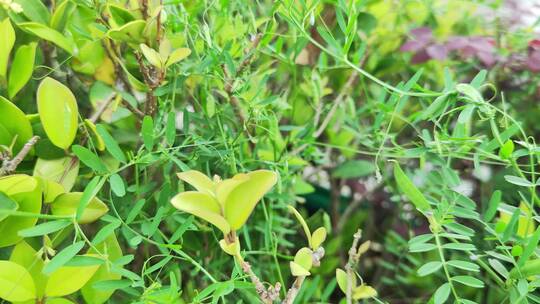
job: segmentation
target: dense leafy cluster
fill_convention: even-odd
[[[86,303],[464,303],[540,303],[540,217],[537,212],[540,158],[537,97],[540,56],[538,29],[516,1],[352,1],[284,0],[280,1],[80,0],[0,0],[0,302],[49,304]]]

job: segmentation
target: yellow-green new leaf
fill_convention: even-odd
[[[375,289],[368,285],[363,284],[353,289],[353,293],[352,295],[355,300],[366,299],[371,298],[377,296],[377,292]]]
[[[174,207],[180,210],[194,215],[214,225],[225,234],[229,233],[231,229],[229,224],[221,214],[221,207],[214,197],[205,193],[192,191],[188,191],[179,194],[172,198],[171,202]]]
[[[322,243],[326,240],[327,234],[326,229],[323,227],[319,227],[319,228],[315,230],[312,234],[311,238],[310,247],[314,250],[315,250],[320,247]]]
[[[302,247],[296,254],[294,260],[295,263],[301,266],[305,269],[309,271],[311,269],[313,261],[312,255],[313,253],[309,248],[305,247]]]
[[[33,70],[34,66],[37,43],[31,43],[27,45],[23,45],[18,48],[14,58],[10,69],[8,87],[8,94],[11,99],[21,90],[31,77]]]
[[[225,207],[225,217],[233,230],[237,230],[242,226],[243,226],[254,209],[258,201],[274,186],[277,181],[277,175],[275,172],[267,170],[258,170],[246,174],[250,178],[231,191],[226,200]]]
[[[66,193],[73,188],[79,171],[79,160],[71,157],[65,157],[63,158],[50,160],[38,158],[36,162],[34,167],[33,176],[41,177],[46,180],[54,182],[62,185]]]
[[[208,194],[212,194],[214,190],[214,182],[208,177],[202,173],[198,171],[194,170],[191,170],[183,172],[177,174],[178,178],[194,187],[198,191],[207,193]]]
[[[292,206],[291,205],[287,205],[288,209],[293,213],[302,226],[305,233],[311,248],[312,240],[312,238],[310,230],[301,214]]]
[[[236,238],[236,241],[232,243],[229,244],[223,239],[219,241],[219,244],[222,250],[228,254],[234,256],[238,255],[240,252],[240,247],[238,238]]]
[[[10,53],[13,47],[15,40],[15,32],[12,26],[9,18],[5,18],[4,20],[0,22],[0,45],[3,45],[0,48],[0,78],[5,78],[7,70],[7,66]]]
[[[45,295],[48,297],[58,297],[70,294],[75,292],[82,288],[91,278],[99,268],[99,265],[92,265],[94,266],[73,267],[69,266],[65,267],[61,267],[52,273],[49,278],[45,290]]]
[[[159,53],[153,49],[144,44],[140,44],[140,48],[144,56],[148,61],[151,64],[155,67],[159,69],[163,68],[163,61]]]
[[[311,273],[300,265],[294,262],[290,262],[291,274],[294,276],[309,276]]]
[[[51,42],[55,44],[66,51],[72,56],[75,52],[75,43],[59,32],[42,24],[34,22],[26,22],[24,23],[19,23],[18,26],[22,29],[31,33],[43,39]]]
[[[75,192],[71,193],[65,193],[58,196],[51,205],[52,214],[56,215],[75,216],[80,201],[83,195],[83,192]],[[95,221],[108,212],[108,207],[102,201],[95,197],[90,200],[90,201],[84,210],[79,221],[77,221],[81,224],[85,224],[90,223]]]
[[[12,302],[19,302],[31,300],[36,297],[35,285],[29,272],[23,267],[16,263],[9,261],[0,261],[0,298]]]
[[[75,138],[77,130],[78,108],[75,97],[69,89],[61,83],[47,76],[40,84],[37,91],[37,98],[38,110],[43,127],[47,135],[53,144],[63,149],[67,149],[72,143]]]
[[[36,250],[23,240],[16,245],[13,250],[10,257],[10,261],[14,262],[24,267],[29,273],[35,285],[36,289],[36,298],[42,298],[44,295],[45,285],[49,277],[42,273],[42,270],[44,266],[44,262],[41,257],[41,255],[37,254]]]
[[[336,268],[336,280],[342,292],[346,293],[347,291],[348,278],[347,273],[343,270],[338,268],[337,270]],[[351,286],[353,289],[355,288],[357,283],[356,276],[353,274],[351,277]]]
[[[107,34],[111,39],[128,43],[137,43],[143,41],[143,32],[146,25],[146,21],[142,20],[136,20],[125,24],[122,26],[108,31]]]
[[[397,184],[400,191],[404,193],[407,197],[415,206],[420,212],[425,212],[431,209],[429,203],[423,194],[418,189],[403,171],[397,162],[394,165],[394,176]]]
[[[191,50],[187,48],[181,48],[174,50],[169,56],[165,65],[167,67],[184,59],[190,55],[191,54]]]
[[[215,195],[223,208],[229,195],[229,194],[241,184],[250,179],[246,174],[237,174],[232,178],[228,179],[218,182],[215,188]]]

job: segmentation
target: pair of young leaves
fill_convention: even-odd
[[[188,191],[180,193],[171,200],[172,205],[180,210],[187,212],[203,219],[214,225],[226,235],[232,231],[236,231],[243,226],[254,209],[257,203],[277,182],[277,173],[267,170],[259,170],[247,173],[238,174],[229,179],[221,180],[218,177],[212,180],[201,172],[192,170],[177,174],[180,179],[194,187],[198,191]]]

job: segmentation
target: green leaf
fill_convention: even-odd
[[[498,207],[501,200],[501,196],[502,194],[500,190],[497,190],[493,192],[488,205],[488,209],[486,211],[484,215],[484,220],[487,222],[491,221],[496,214],[497,210]]]
[[[310,245],[313,250],[315,250],[320,247],[322,243],[326,240],[327,234],[326,229],[323,227],[319,227],[319,228],[315,230],[312,234],[311,239],[311,243]]]
[[[72,222],[65,220],[57,220],[55,221],[45,222],[36,226],[19,231],[18,234],[23,237],[32,237],[44,235],[49,234],[62,229],[70,225]]]
[[[33,135],[32,127],[28,119],[22,111],[10,101],[1,96],[0,97],[0,112],[2,116],[0,120],[0,126],[8,133],[6,138],[0,136],[0,145],[10,146],[15,138],[15,143],[13,147],[13,153],[15,154],[19,152],[26,143]]]
[[[246,174],[249,179],[243,182],[231,191],[224,201],[225,201],[225,218],[233,230],[237,230],[243,226],[254,209],[258,201],[274,186],[277,181],[278,177],[275,172],[267,170],[257,170]]]
[[[515,279],[516,278],[526,278],[532,276],[540,275],[540,259],[532,259],[534,260],[529,260],[525,261],[523,266],[514,267],[510,272],[510,277]]]
[[[154,125],[152,117],[146,115],[143,119],[141,130],[143,141],[145,147],[148,151],[152,151],[153,146],[154,144],[154,140],[153,133]]]
[[[472,251],[476,250],[476,248],[473,244],[465,243],[447,243],[441,246],[445,249],[455,250],[468,251]]]
[[[121,197],[125,196],[126,192],[125,187],[125,185],[123,180],[117,173],[113,174],[109,177],[109,182],[112,190],[116,196]]]
[[[183,172],[177,174],[178,178],[194,187],[196,190],[210,194],[213,194],[215,186],[213,181],[208,177],[202,173],[198,171],[194,170],[191,170]]]
[[[55,146],[66,150],[72,143],[77,132],[78,108],[76,100],[72,92],[65,86],[61,83],[47,76],[40,84],[37,91],[37,100],[38,110],[43,127],[48,137]]]
[[[506,225],[506,227],[501,238],[502,241],[505,242],[509,240],[516,232],[518,228],[518,223],[517,225],[521,212],[520,208],[516,208],[513,213],[509,221]]]
[[[434,298],[434,304],[441,304],[445,303],[448,298],[450,294],[451,288],[449,283],[445,283],[439,287],[434,294],[433,300]]]
[[[468,84],[464,84],[462,83],[457,85],[456,86],[456,90],[467,97],[474,102],[481,103],[485,102],[482,96],[478,90],[474,87]]]
[[[291,261],[290,263],[291,273],[294,276],[309,276],[311,273],[300,265],[296,263]]]
[[[452,280],[471,287],[476,288],[482,288],[484,287],[484,283],[481,281],[473,277],[469,276],[455,276],[451,278]]]
[[[127,161],[123,152],[116,141],[107,130],[105,126],[101,124],[96,125],[96,129],[98,133],[102,138],[105,143],[105,146],[107,150],[114,158],[123,163]]]
[[[86,189],[90,189],[89,192],[84,192],[90,194],[82,196],[84,193],[79,192],[67,193],[59,195],[51,205],[51,210],[53,215],[75,216],[79,209],[83,210],[78,221],[81,224],[87,224],[95,221],[108,212],[108,207],[100,200],[92,195],[97,187],[92,189],[89,184]]]
[[[0,43],[2,46],[0,49],[0,78],[5,78],[8,64],[9,56],[15,42],[15,32],[9,18],[5,18],[0,24]]]
[[[92,266],[69,266],[57,268],[54,272],[51,273],[45,289],[45,294],[49,297],[59,297],[74,293],[83,287],[92,277],[96,272],[100,266],[98,265],[94,265]],[[61,252],[56,256],[45,266],[44,271],[49,269],[47,268],[58,256],[66,251],[69,247]],[[70,254],[74,252],[77,248],[77,253],[81,248],[75,247],[71,248]],[[73,244],[75,245],[81,243],[85,244],[83,242]],[[64,260],[67,258],[63,256]],[[71,259],[72,255],[68,258]]]
[[[79,162],[77,158],[71,157],[64,157],[64,158],[48,160],[39,158],[37,160],[34,167],[33,175],[58,184],[62,185],[66,192],[71,190],[74,185],[79,172]]]
[[[25,23],[19,23],[18,26],[22,29],[31,33],[43,39],[51,42],[55,44],[66,51],[72,56],[75,52],[76,46],[74,42],[63,35],[57,31],[42,24],[34,22],[27,22]]]
[[[166,62],[165,67],[169,67],[169,66],[178,62],[184,59],[190,55],[191,54],[191,50],[187,48],[180,48],[175,50],[169,55],[169,56]]]
[[[514,144],[512,140],[507,140],[502,146],[499,151],[499,156],[503,159],[510,159],[514,150]]]
[[[374,163],[369,161],[363,160],[350,160],[340,165],[332,172],[332,176],[346,179],[351,178],[355,178],[364,177],[374,173],[375,169]]]
[[[505,175],[504,177],[506,181],[510,183],[515,185],[527,187],[531,187],[535,185],[534,184],[528,180],[524,178],[516,176],[509,175]]]
[[[10,257],[10,261],[14,262],[24,267],[30,274],[35,285],[36,289],[36,298],[42,298],[44,295],[45,286],[48,279],[48,277],[41,272],[44,266],[44,262],[34,249],[27,243],[23,240],[14,247]]]
[[[412,252],[421,252],[430,251],[435,249],[438,247],[434,244],[430,243],[414,243],[409,246],[409,251]]]
[[[447,262],[448,265],[453,267],[468,271],[478,272],[479,270],[479,266],[473,263],[465,261],[457,260],[451,260]]]
[[[74,10],[76,8],[76,4],[71,1],[64,1],[56,6],[56,7],[50,21],[50,27],[58,31],[63,31],[68,20],[71,14]]]
[[[107,168],[97,155],[88,149],[82,146],[78,145],[72,145],[72,152],[78,157],[80,161],[93,170],[98,173],[105,173],[108,171]]]
[[[37,23],[46,24],[48,23],[50,18],[50,14],[48,10],[46,5],[40,0],[16,0],[12,2],[15,2],[22,6],[23,13],[29,20],[37,22]]]
[[[507,269],[505,267],[499,260],[495,259],[488,259],[488,262],[494,270],[506,279],[508,279],[509,275],[509,273]]]
[[[111,268],[108,264],[102,264],[92,277],[84,286],[81,290],[83,296],[87,303],[99,304],[104,303],[111,297],[114,292],[114,288],[105,289],[101,288],[96,288],[95,285],[101,282],[112,282],[120,280],[122,276],[118,273],[114,272],[115,268]],[[106,252],[109,260],[115,261],[122,257],[122,251],[113,231],[104,241],[95,243],[96,248],[102,252]],[[90,249],[87,253],[95,253],[95,249]]]
[[[415,206],[420,212],[425,212],[431,209],[431,208],[427,200],[424,196],[402,170],[397,161],[394,166],[394,176],[396,180],[398,187],[407,197]]]
[[[302,247],[296,254],[294,259],[294,263],[301,266],[303,268],[308,271],[311,269],[313,260],[312,257],[313,251],[306,247]]]
[[[8,85],[8,94],[11,99],[21,90],[31,77],[33,72],[34,66],[37,43],[31,43],[27,45],[23,45],[18,48],[10,68],[9,78]]]
[[[346,293],[347,289],[348,280],[348,276],[346,272],[344,270],[337,268],[336,271],[336,280],[340,289],[341,289],[343,293]],[[352,275],[351,278],[351,286],[354,290],[357,284],[356,275]]]
[[[174,144],[176,137],[176,115],[174,112],[170,112],[167,117],[166,132],[166,140],[168,144],[172,146]]]
[[[150,64],[159,69],[162,69],[164,65],[161,57],[159,53],[145,44],[140,44],[139,46],[144,56],[148,61]]]
[[[529,239],[526,246],[525,247],[522,254],[519,259],[518,266],[523,266],[525,263],[534,252],[538,246],[538,244],[540,240],[540,226],[539,226]]]
[[[8,196],[4,193],[0,191],[0,222],[9,216],[8,213],[9,211],[13,211],[17,210],[19,206],[16,201],[15,201]]]
[[[180,210],[197,216],[214,225],[221,230],[224,234],[228,234],[232,228],[221,214],[221,207],[216,199],[210,195],[205,193],[192,191],[189,191],[178,194],[172,198],[171,202],[174,207]]]
[[[79,241],[68,246],[58,253],[47,263],[43,269],[44,274],[50,275],[65,264],[75,256],[84,247],[85,241]],[[46,291],[46,294],[52,296],[62,296],[60,295],[54,295]],[[52,284],[49,278],[49,280],[48,286]]]
[[[42,190],[36,178],[20,174],[18,175],[12,175],[4,177],[0,177],[0,192],[3,192],[20,205],[17,211],[33,213],[40,213],[42,205]],[[18,242],[23,238],[18,235],[18,231],[24,229],[34,226],[37,221],[37,217],[23,217],[9,216],[0,222],[0,247],[10,246]]]
[[[114,40],[129,43],[135,44],[144,41],[144,30],[146,26],[146,21],[142,20],[134,20],[123,25],[117,28],[112,29],[107,32],[107,36]]]
[[[441,268],[443,264],[439,261],[432,261],[434,262],[429,262],[423,265],[419,268],[417,272],[419,276],[426,276],[430,274],[435,272]]]
[[[34,282],[29,272],[23,267],[16,263],[9,261],[0,261],[0,298],[12,302],[21,302],[31,300],[36,297],[36,290]]]

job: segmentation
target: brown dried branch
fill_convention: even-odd
[[[268,304],[274,303],[274,301],[278,300],[279,296],[279,292],[281,288],[281,286],[279,282],[274,285],[276,286],[270,286],[267,290],[261,281],[253,271],[249,263],[243,260],[240,262],[244,272],[249,276],[252,282],[255,286],[256,291],[260,298],[263,303]]]

